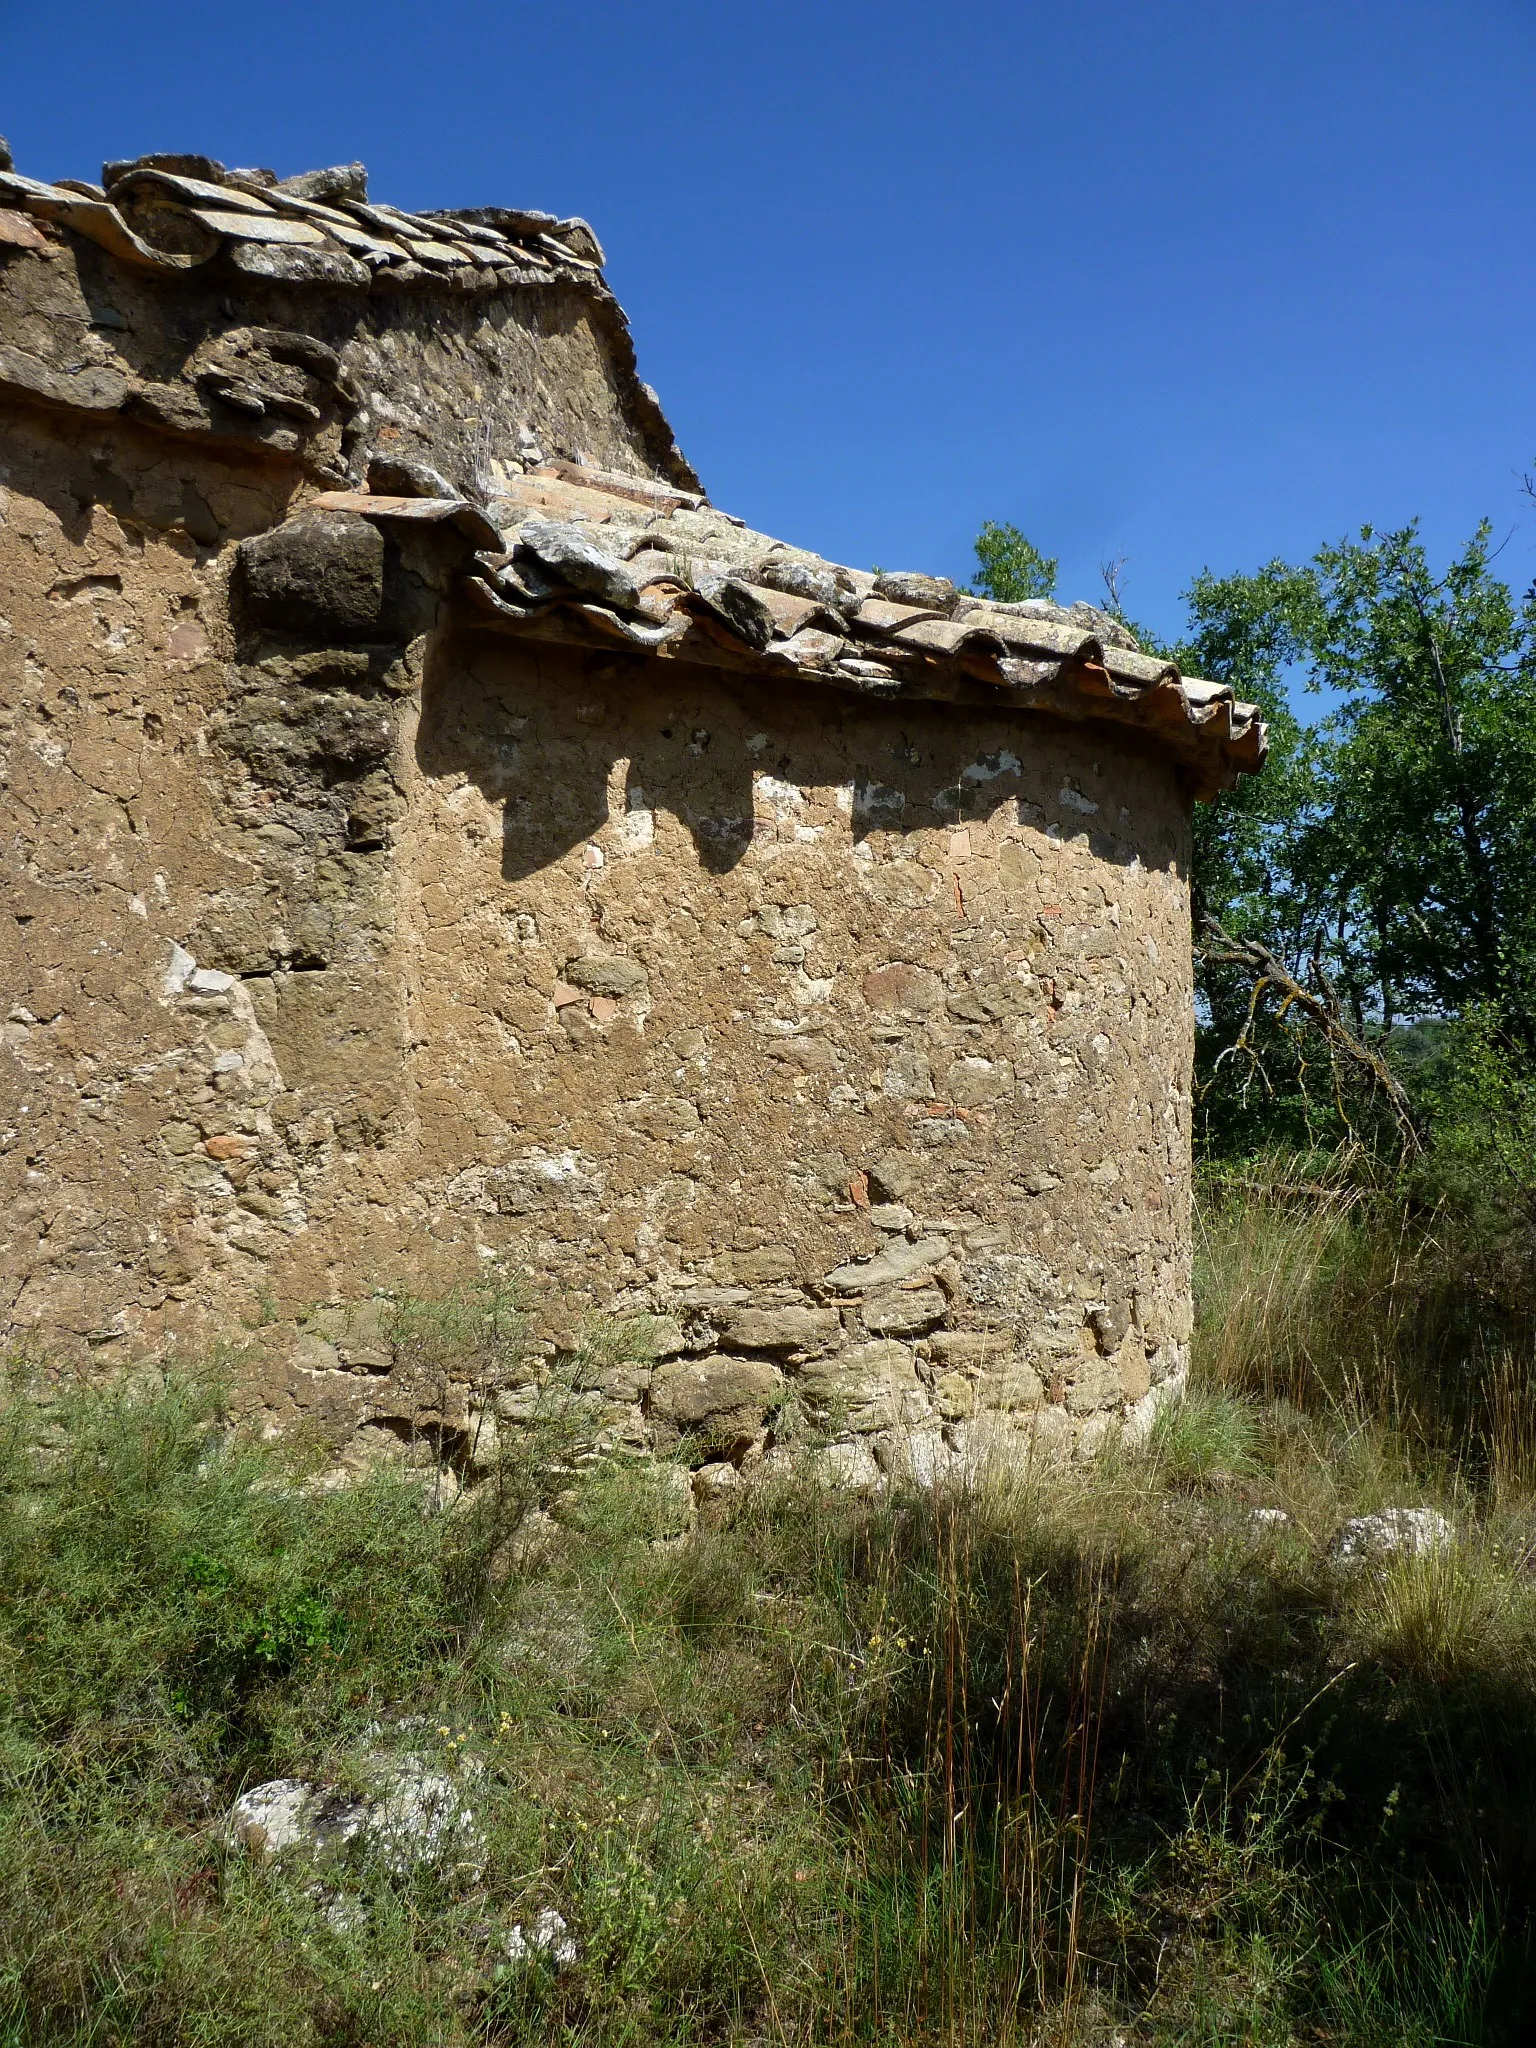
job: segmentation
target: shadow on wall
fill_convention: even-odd
[[[625,761],[624,809],[642,831],[657,812],[669,813],[686,826],[705,871],[725,875],[741,862],[756,836],[777,837],[784,806],[794,809],[805,790],[852,789],[851,837],[957,826],[991,816],[999,801],[1020,791],[1020,816],[1040,828],[1086,835],[1094,857],[1118,865],[1175,866],[1182,839],[1158,806],[1107,820],[1107,806],[1060,777],[1063,729],[1043,719],[1007,717],[977,740],[985,715],[937,704],[881,705],[817,689],[783,690],[744,675],[649,659],[463,636],[442,639],[429,653],[422,685],[416,763],[429,778],[465,775],[502,814],[502,878],[513,883],[549,869],[610,826],[618,807],[614,768]],[[1095,733],[1090,752],[1114,755],[1117,742]]]

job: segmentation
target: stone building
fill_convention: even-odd
[[[514,1379],[555,1372],[586,1309],[649,1311],[653,1355],[588,1371],[614,1437],[736,1460],[804,1434],[854,1474],[917,1444],[931,1460],[983,1441],[1085,1443],[1145,1422],[1184,1370],[1190,1319],[1190,809],[1263,761],[1254,709],[1140,651],[1118,622],[1085,606],[992,604],[931,576],[852,571],[770,538],[710,506],[646,385],[587,225],[499,207],[414,216],[369,200],[360,165],[284,180],[181,155],[106,165],[101,185],[0,174],[0,669],[5,768],[0,1173],[4,1314],[14,1337],[103,1366],[180,1343],[246,1342],[252,1394],[274,1417],[316,1416],[344,1449],[408,1430],[417,1402],[369,1297],[499,1270],[531,1275],[542,1342]],[[440,1393],[440,1437],[463,1445],[486,1389]],[[503,1423],[527,1409],[528,1385],[492,1390]]]

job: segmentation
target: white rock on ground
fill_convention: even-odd
[[[381,1775],[381,1790],[373,1797],[352,1799],[302,1780],[280,1779],[250,1789],[234,1802],[224,1829],[229,1844],[264,1859],[294,1852],[317,1864],[337,1860],[350,1850],[377,1854],[397,1876],[422,1863],[478,1867],[484,1838],[456,1783],[417,1755],[395,1759]]]
[[[1335,1537],[1330,1551],[1337,1561],[1348,1563],[1400,1555],[1423,1556],[1445,1551],[1455,1543],[1455,1527],[1436,1510],[1421,1508],[1390,1508],[1348,1520]]]
[[[1252,1509],[1248,1517],[1250,1526],[1257,1534],[1278,1533],[1292,1526],[1292,1517],[1283,1509],[1271,1506],[1260,1506]]]
[[[366,1803],[345,1798],[304,1781],[280,1778],[249,1789],[236,1800],[226,1821],[226,1837],[232,1847],[244,1849],[259,1858],[272,1858],[297,1849],[319,1861],[339,1855],[363,1830],[367,1812]]]
[[[456,1783],[418,1756],[406,1756],[396,1763],[381,1795],[369,1804],[363,1830],[366,1846],[377,1848],[388,1866],[399,1875],[420,1862],[478,1865],[484,1838]]]
[[[560,1970],[577,1962],[578,1950],[562,1915],[553,1909],[545,1908],[536,1915],[525,1929],[521,1922],[514,1925],[505,1939],[504,1953],[509,1964],[523,1964],[541,1957],[546,1958]]]

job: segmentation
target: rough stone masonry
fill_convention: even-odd
[[[278,1425],[306,1415],[346,1459],[413,1430],[424,1398],[392,1351],[375,1297],[498,1270],[530,1276],[541,1340],[507,1386],[438,1388],[435,1442],[464,1449],[524,1417],[589,1309],[649,1312],[652,1356],[587,1364],[586,1390],[611,1441],[681,1451],[717,1474],[803,1439],[848,1477],[990,1449],[1079,1448],[1143,1428],[1184,1372],[1190,1320],[1190,808],[1261,764],[1265,735],[1253,709],[1141,652],[1118,622],[1085,606],[991,604],[934,576],[855,572],[769,538],[710,506],[646,385],[587,225],[504,207],[415,216],[369,200],[361,165],[286,178],[174,154],[105,165],[101,184],[23,178],[0,150],[0,664],[4,751],[4,1013],[0,1089],[4,1312],[13,1339],[104,1369],[166,1348],[242,1340],[248,1402]]]

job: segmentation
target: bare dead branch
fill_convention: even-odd
[[[1322,993],[1301,985],[1262,941],[1232,936],[1213,916],[1203,917],[1200,952],[1206,963],[1238,967],[1253,977],[1247,1016],[1237,1041],[1227,1052],[1242,1051],[1254,1065],[1260,1064],[1249,1037],[1265,996],[1276,999],[1276,1020],[1284,1024],[1296,1013],[1320,1035],[1327,1047],[1334,1067],[1336,1096],[1342,1114],[1344,1102],[1339,1094],[1340,1064],[1352,1069],[1384,1097],[1394,1117],[1405,1154],[1415,1154],[1422,1148],[1423,1137],[1406,1092],[1379,1052],[1345,1022],[1338,999],[1325,978]]]

